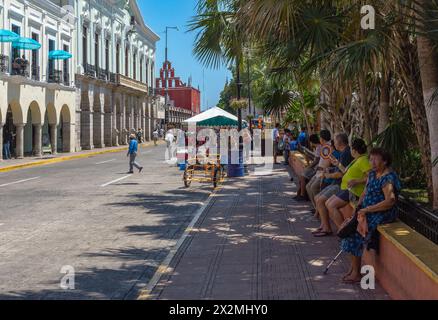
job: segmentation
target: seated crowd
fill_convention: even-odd
[[[397,215],[396,204],[401,189],[401,185],[398,177],[391,167],[392,159],[388,152],[380,148],[374,148],[368,154],[368,147],[362,139],[354,139],[350,145],[348,135],[341,133],[334,136],[333,141],[331,133],[327,130],[322,130],[319,135],[313,135],[309,136],[310,146],[315,152],[315,158],[299,177],[298,193],[294,200],[299,201],[311,201],[314,208],[312,212],[320,221],[320,227],[311,233],[316,237],[321,238],[333,235],[333,227],[337,228],[338,235],[342,238],[341,249],[352,256],[350,271],[342,278],[345,283],[355,283],[361,281],[361,258],[365,247],[376,248],[377,225],[394,221]]]

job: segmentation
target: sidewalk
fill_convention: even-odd
[[[22,159],[0,160],[0,172],[4,172],[9,171],[31,167],[45,165],[65,161],[90,157],[103,154],[114,153],[121,152],[127,150],[128,146],[120,146],[118,147],[111,147],[99,149],[87,150],[78,152],[70,153],[61,153],[54,155],[47,154],[42,157],[26,157]],[[140,148],[145,148],[150,147],[154,145],[153,141],[151,142],[147,142],[140,145]],[[159,141],[159,144],[163,144],[165,142]]]
[[[344,255],[332,268],[327,276],[323,275],[324,268],[339,251],[339,243],[336,237],[316,239],[309,232],[319,225],[309,212],[309,204],[295,203],[292,199],[297,188],[290,181],[289,174],[283,166],[277,166],[273,173],[265,176],[256,176],[252,175],[240,180],[228,180],[223,188],[215,194],[192,231],[177,253],[151,293],[139,298],[160,299],[189,299],[200,300],[204,299],[295,300],[336,299],[356,300],[389,299],[385,292],[377,286],[376,290],[364,291],[357,285],[342,284],[340,279],[348,269],[348,261]]]

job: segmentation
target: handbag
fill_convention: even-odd
[[[337,236],[342,239],[345,239],[350,237],[356,233],[357,232],[358,224],[358,213],[360,210],[360,208],[357,208],[354,215],[349,219],[345,221],[338,231]]]
[[[285,143],[282,139],[278,144],[278,150],[280,151],[284,151],[285,147]]]

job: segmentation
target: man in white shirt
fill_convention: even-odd
[[[173,133],[172,130],[169,130],[166,135],[165,138],[166,143],[167,145],[168,159],[169,161],[172,160],[172,146],[175,138]]]

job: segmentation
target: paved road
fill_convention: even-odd
[[[158,265],[162,262],[181,236],[197,210],[209,196],[210,188],[197,185],[188,190],[183,188],[180,171],[163,161],[165,149],[161,146],[142,150],[139,161],[145,166],[143,174],[127,177],[127,159],[124,153],[102,155],[91,158],[66,162],[5,173],[0,173],[0,299],[136,299],[139,288],[146,284],[155,272]],[[59,285],[62,278],[61,270],[63,266],[73,266],[76,274],[74,290],[62,290]]]

